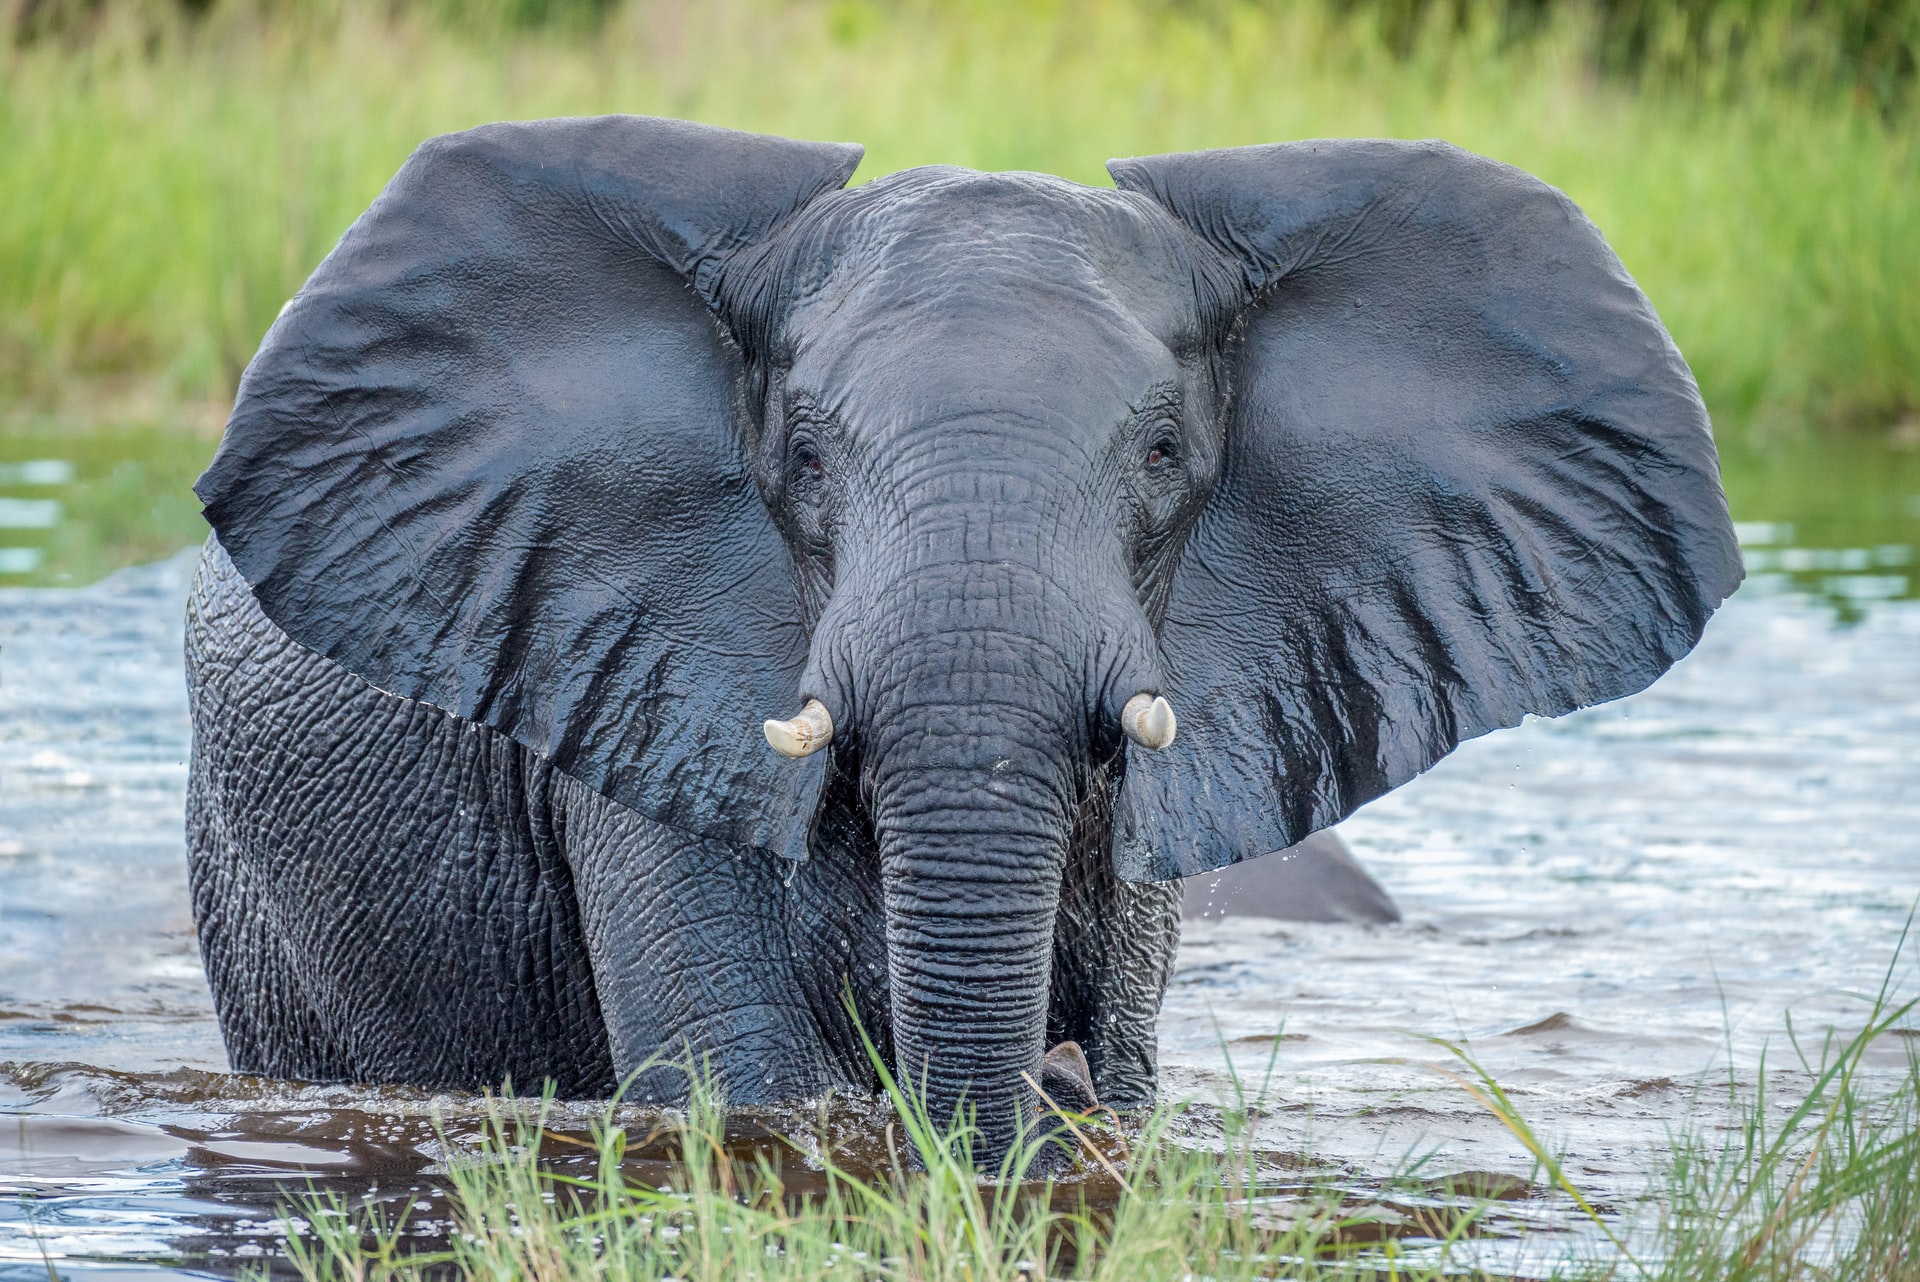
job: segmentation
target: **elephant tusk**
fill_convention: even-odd
[[[1141,692],[1130,698],[1122,710],[1121,723],[1128,737],[1143,747],[1154,750],[1163,749],[1173,742],[1177,729],[1176,717],[1171,706],[1164,697]]]
[[[825,706],[816,699],[808,699],[797,718],[786,721],[769,719],[762,723],[767,742],[778,752],[790,758],[804,758],[830,743],[834,730],[832,720]]]

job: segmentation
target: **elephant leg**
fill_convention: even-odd
[[[230,1066],[238,1071],[281,1077],[327,1080],[357,1077],[334,1047],[321,1009],[325,1001],[312,990],[295,954],[296,943],[285,934],[275,891],[228,820],[228,791],[210,781],[218,769],[196,745],[186,801],[186,833],[193,912],[199,944]]]
[[[1047,1037],[1050,1045],[1077,1041],[1085,1056],[1100,1103],[1119,1108],[1146,1107],[1153,1102],[1157,1087],[1157,1016],[1174,966],[1180,935],[1180,883],[1127,883],[1115,873],[1109,852],[1102,804],[1095,800],[1082,817],[1069,851],[1056,923]]]
[[[267,618],[216,542],[210,540],[189,603],[187,655],[194,733],[188,820],[189,870],[200,942],[230,1060],[235,1070],[298,1078],[477,1088],[510,1079],[524,1091],[550,1079],[565,1095],[600,1095],[612,1084],[611,1062],[580,935],[572,883],[544,817],[551,770],[510,740],[429,707],[382,692],[292,641]]]
[[[624,1099],[669,1104],[686,1098],[688,1062],[712,1074],[733,1104],[753,1104],[812,1097],[832,1083],[820,1029],[797,983],[786,942],[783,903],[788,862],[768,852],[693,836],[624,808],[565,776],[556,774],[556,814],[578,895],[581,920],[616,1072],[626,1085]]]

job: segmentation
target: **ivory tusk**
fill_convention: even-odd
[[[834,730],[830,715],[824,705],[816,699],[808,699],[797,717],[788,721],[768,719],[762,725],[768,743],[778,752],[790,758],[806,757],[831,742]]]
[[[1176,717],[1171,706],[1164,697],[1141,692],[1129,699],[1122,711],[1121,722],[1127,736],[1142,747],[1154,750],[1163,749],[1173,742],[1177,729]]]

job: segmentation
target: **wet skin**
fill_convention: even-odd
[[[872,1084],[842,993],[896,1067],[924,1080],[936,1113],[974,1103],[992,1153],[1032,1114],[1045,1048],[1075,1040],[1108,1103],[1145,1104],[1155,1091],[1153,1023],[1178,940],[1179,878],[1291,846],[1486,730],[1638,690],[1687,649],[1740,572],[1703,410],[1683,361],[1605,244],[1562,196],[1515,172],[1436,144],[1313,143],[1115,163],[1116,191],[1036,175],[919,169],[842,191],[858,150],[618,118],[486,127],[423,147],[267,336],[202,492],[214,530],[189,620],[196,737],[189,834],[202,945],[235,1067],[291,1075],[462,1084],[552,1076],[567,1092],[601,1092],[663,1052],[706,1055],[739,1103]],[[832,722],[828,746],[793,760],[770,751],[756,727],[811,702]],[[1145,735],[1125,711],[1159,695],[1180,715],[1176,739]],[[654,1066],[635,1085],[642,1096],[677,1098],[684,1079]]]

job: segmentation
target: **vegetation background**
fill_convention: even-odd
[[[76,583],[204,537],[190,482],[211,454],[240,374],[279,308],[422,138],[495,119],[624,111],[867,144],[860,180],[925,162],[1044,170],[1103,185],[1107,157],[1318,136],[1438,136],[1538,174],[1584,206],[1647,291],[1694,367],[1715,418],[1729,493],[1751,543],[1750,566],[1915,596],[1920,490],[1920,0],[552,0],[0,0],[0,582]],[[1077,1243],[1087,1276],[1270,1276],[1275,1257],[1302,1278],[1456,1277],[1443,1257],[1409,1269],[1341,1253],[1368,1226],[1337,1199],[1261,1222],[1251,1158],[1226,1165],[1136,1135],[1128,1195],[1109,1217],[1014,1218],[982,1193],[970,1161],[902,1103],[899,1116],[930,1175],[917,1183],[846,1184],[835,1203],[796,1214],[773,1171],[732,1163],[718,1112],[696,1108],[676,1142],[695,1155],[671,1192],[625,1184],[615,1134],[601,1134],[585,1182],[562,1186],[524,1144],[457,1172],[459,1236],[432,1268],[472,1278],[735,1277],[749,1259],[762,1276],[1042,1278],[1062,1240]],[[1812,1092],[1786,1110],[1764,1095],[1736,1100],[1732,1129],[1677,1137],[1668,1186],[1657,1191],[1655,1250],[1632,1277],[1911,1280],[1920,1251],[1920,1053],[1890,1096],[1870,1098],[1853,1085],[1867,1033],[1820,1063]],[[398,1259],[388,1234],[338,1213],[295,1263],[313,1282],[423,1276],[429,1264]],[[1491,1080],[1463,1061],[1463,1081],[1536,1152],[1554,1183],[1576,1196]],[[1567,1277],[1630,1276],[1616,1253],[1568,1265]],[[1868,1033],[1904,1032],[1905,1006],[1875,1010]],[[1481,1206],[1434,1231],[1451,1243],[1491,1212]],[[591,1214],[553,1193],[584,1190]]]
[[[1920,195],[1914,85],[1920,26],[1918,0],[1611,0],[1557,7],[1540,0],[923,0],[887,5],[851,0],[373,0],[13,0],[0,134],[0,393],[16,413],[89,412],[101,405],[162,415],[196,403],[223,407],[273,314],[422,137],[498,118],[619,111],[677,115],[754,130],[864,141],[870,153],[860,179],[927,162],[1044,170],[1099,184],[1111,156],[1314,136],[1439,136],[1527,169],[1570,192],[1607,233],[1675,332],[1723,425],[1891,423],[1920,405]]]
[[[1438,136],[1526,169],[1567,190],[1593,217],[1647,291],[1695,369],[1717,423],[1737,515],[1798,523],[1802,541],[1891,546],[1916,543],[1909,495],[1920,488],[1920,0],[896,0],[0,0],[0,460],[55,455],[81,464],[61,522],[46,535],[45,579],[71,581],[191,542],[202,528],[186,484],[205,462],[242,370],[280,307],[422,138],[494,119],[619,111],[684,116],[745,129],[864,142],[869,156],[856,181],[924,162],[1044,170],[1099,184],[1110,156],[1319,136]]]

